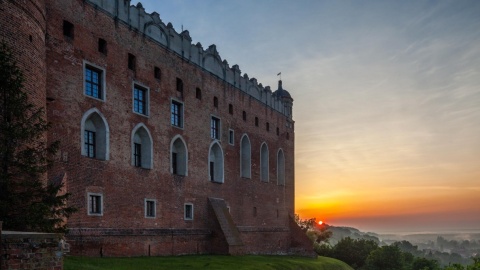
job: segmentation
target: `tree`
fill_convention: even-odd
[[[364,266],[367,258],[372,251],[378,249],[378,245],[375,241],[371,240],[361,239],[354,239],[347,237],[340,240],[334,247],[332,253],[332,257],[343,261],[355,269],[359,269]]]
[[[424,258],[416,257],[413,262],[412,266],[412,270],[438,270],[441,268],[436,260],[431,260]]]
[[[367,258],[366,263],[364,269],[371,270],[404,270],[406,267],[406,265],[403,253],[397,246],[393,245],[389,246],[385,246],[381,247],[376,250],[372,251]]]
[[[23,90],[24,79],[22,71],[18,68],[11,52],[5,43],[0,43],[0,50],[0,197],[0,218],[3,222],[3,227],[8,230],[58,232],[65,231],[64,219],[76,210],[65,205],[70,194],[58,195],[63,185],[59,183],[46,183],[45,173],[52,164],[52,158],[58,148],[58,141],[47,146],[45,134],[50,125],[45,121],[45,111],[41,108],[37,108],[28,101],[27,95]]]

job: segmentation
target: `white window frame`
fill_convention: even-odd
[[[90,98],[104,102],[106,102],[106,69],[85,60],[83,62],[82,68],[83,68],[82,72],[83,76],[83,86],[82,90],[84,96]],[[88,65],[90,67],[93,69],[96,69],[100,71],[101,71],[101,98],[97,98],[86,94],[86,76],[85,71]]]
[[[144,201],[144,217],[147,218],[153,219],[157,217],[157,200],[155,199],[151,199],[145,198]],[[154,208],[154,215],[152,216],[148,216],[148,210],[147,212],[148,206],[148,202],[153,202]]]
[[[234,146],[235,142],[234,130],[233,129],[229,129],[229,136],[228,140],[230,145]]]
[[[185,125],[184,108],[184,102],[178,100],[173,98],[171,98],[170,107],[170,123],[172,127],[178,128],[183,130]],[[180,125],[178,126],[173,124],[171,120],[172,114],[171,108],[173,103],[177,103],[180,107],[180,113],[179,111],[180,117]]]
[[[102,193],[94,193],[88,192],[87,195],[87,215],[92,216],[103,216],[104,210],[104,198]],[[91,196],[99,196],[100,198],[100,213],[94,213],[90,212],[91,206]]]
[[[140,115],[149,118],[150,112],[150,88],[138,82],[134,81],[132,84],[132,112],[138,115]],[[145,92],[146,97],[145,104],[146,109],[145,110],[145,114],[140,113],[135,111],[135,87],[137,86],[145,90],[146,94]]]
[[[209,126],[210,130],[210,137],[212,140],[216,140],[221,141],[221,129],[222,125],[221,122],[221,118],[217,116],[213,115],[211,115],[210,118]],[[218,121],[218,138],[216,138],[212,137],[212,122],[213,118],[217,119]]]
[[[194,207],[193,203],[185,203],[184,206],[184,220],[190,221],[188,220],[194,220]],[[191,206],[191,217],[189,218],[187,218],[187,206]]]

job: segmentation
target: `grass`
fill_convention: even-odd
[[[316,269],[321,270],[354,270],[343,262],[332,258],[322,257],[315,259],[302,257],[284,256],[229,256],[207,255],[193,255],[191,256],[151,257],[117,258],[79,257],[69,256],[64,259],[64,270],[132,270],[136,269],[149,270],[176,269],[232,269],[236,270],[269,269],[287,270],[291,269],[300,270]]]

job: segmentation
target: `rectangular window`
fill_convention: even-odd
[[[147,115],[147,89],[142,88],[135,84],[134,89],[134,112],[145,115]]]
[[[245,122],[247,118],[246,112],[244,110],[242,113],[242,117]]]
[[[211,138],[214,139],[219,139],[220,137],[220,119],[216,118],[217,117],[212,117],[211,120]]]
[[[215,175],[214,170],[215,168],[214,163],[213,161],[210,161],[210,181],[212,181],[213,183],[214,179],[214,173]]]
[[[73,24],[69,22],[64,20],[63,23],[63,32],[64,36],[65,36],[72,39],[74,38],[74,26]]]
[[[136,67],[136,57],[132,54],[129,53],[128,56],[128,69],[131,69],[129,70],[135,71]]]
[[[138,143],[134,143],[134,165],[137,167],[141,167],[142,163],[141,160],[141,144]]]
[[[229,114],[232,114],[233,116],[233,105],[231,104],[229,104]]]
[[[154,200],[149,199],[145,199],[145,217],[153,218],[156,217],[156,201]]]
[[[255,117],[255,126],[258,127],[259,125],[259,121],[258,117]]]
[[[98,41],[98,51],[103,54],[106,55],[107,53],[107,44],[106,40],[105,40],[101,38],[99,38]]]
[[[96,154],[95,153],[96,144],[95,143],[95,132],[89,131],[90,130],[85,130],[84,133],[84,144],[86,156],[91,158],[95,158]]]
[[[266,124],[266,131],[269,131],[270,130],[270,126],[268,121]]]
[[[187,220],[193,220],[193,204],[185,204],[184,207],[184,219]]]
[[[161,78],[161,71],[159,67],[154,67],[154,75],[155,79],[160,80]]]
[[[183,104],[179,102],[175,101],[172,100],[171,107],[171,125],[182,128],[183,126]]]
[[[178,174],[177,158],[177,153],[172,153],[172,173],[174,174]]]
[[[229,132],[229,143],[230,145],[234,145],[234,130],[230,129]]]
[[[102,84],[103,71],[95,68],[89,65],[85,65],[85,95],[93,97],[99,99],[103,99],[103,88],[102,90],[103,82]]]
[[[176,90],[181,93],[183,93],[183,81],[179,78],[177,78],[176,81]]]
[[[91,215],[102,215],[103,213],[103,198],[102,194],[88,193],[88,214]]]

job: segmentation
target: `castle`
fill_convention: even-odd
[[[292,118],[293,99],[280,82],[275,92],[242,73],[238,65],[231,66],[221,58],[214,44],[204,49],[200,43],[193,44],[188,31],[176,32],[171,23],[165,24],[157,12],[147,14],[141,5],[132,6],[128,0],[0,0],[0,38],[12,47],[26,78],[25,89],[32,103],[47,110],[47,119],[53,125],[46,135],[47,141],[61,141],[54,166],[48,173],[48,181],[63,181],[68,192],[72,193],[69,203],[80,210],[66,221],[71,231],[66,235],[72,254],[92,256],[148,256],[190,254],[312,254],[311,244],[294,222],[294,122]]]

